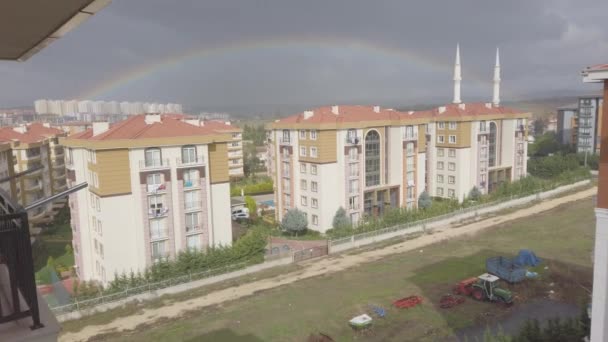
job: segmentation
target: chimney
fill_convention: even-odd
[[[492,103],[485,103],[485,107],[490,109],[494,106],[493,105]]]
[[[161,121],[161,115],[158,113],[151,113],[149,114],[145,114],[145,123],[149,125],[155,123],[160,123]]]
[[[201,120],[199,119],[186,119],[185,122],[194,126],[201,126],[203,125]]]
[[[108,130],[110,126],[109,123],[110,122],[93,122],[93,136],[96,136]]]
[[[231,125],[231,122],[229,121],[225,121],[225,125],[231,126],[229,125]]]
[[[459,105],[458,103],[458,108],[464,110],[465,108],[465,103],[460,103]]]
[[[50,128],[50,126],[51,128],[50,123],[46,122],[42,124],[44,126],[42,127]]]
[[[314,113],[313,111],[304,111],[304,118],[305,120],[310,118],[313,117]]]
[[[24,134],[27,132],[27,126],[23,125],[21,125],[13,127],[13,130],[16,132]]]
[[[375,106],[374,105],[373,110],[375,113],[379,113],[380,111],[380,106]]]
[[[439,114],[441,114],[445,112],[446,111],[446,107],[444,106],[440,106],[439,108],[438,106],[438,110]]]
[[[331,111],[334,115],[338,115],[339,113],[339,106],[335,105],[331,107]]]

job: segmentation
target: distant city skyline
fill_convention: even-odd
[[[181,1],[177,4],[156,0],[115,1],[81,27],[42,51],[26,63],[0,62],[0,108],[29,105],[37,98],[84,98],[95,100],[178,102],[195,111],[212,110],[239,113],[280,111],[289,113],[302,108],[334,104],[376,104],[391,107],[430,103],[445,103],[451,99],[451,64],[456,43],[460,43],[462,58],[462,102],[491,101],[494,54],[497,47],[501,48],[502,80],[501,99],[505,102],[534,98],[579,94],[591,90],[578,82],[579,72],[584,65],[602,62],[600,58],[608,54],[608,36],[608,29],[602,17],[608,8],[606,1],[590,0],[584,6],[563,0],[492,2],[405,2],[309,1],[305,2],[269,1],[265,5],[231,0],[216,2]]]
[[[34,102],[34,109],[37,114],[54,114],[60,116],[73,116],[77,114],[114,114],[133,115],[147,113],[183,113],[182,104],[170,103],[165,104],[156,102],[148,103],[150,102],[104,101],[80,100],[63,100],[39,99]]]

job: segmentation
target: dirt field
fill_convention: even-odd
[[[404,295],[414,292],[422,293],[427,299],[445,291],[445,287],[466,275],[480,273],[484,266],[479,261],[498,250],[515,252],[520,248],[532,248],[545,257],[585,268],[589,268],[593,217],[590,200],[580,201],[597,193],[595,188],[563,197],[549,200],[521,210],[455,228],[447,227],[432,234],[386,247],[303,262],[300,270],[215,291],[203,296],[154,308],[145,308],[138,314],[120,317],[108,323],[97,325],[89,325],[78,331],[65,332],[60,338],[65,341],[82,341],[104,333],[111,333],[112,339],[137,340],[184,340],[196,336],[228,341],[240,336],[257,336],[264,340],[301,340],[313,330],[322,329],[337,336],[358,338],[343,327],[345,319],[365,310],[368,303],[382,300],[386,307],[386,299],[400,293]],[[447,336],[459,329],[476,323],[480,308],[487,311],[489,302],[476,305],[465,305],[457,310],[439,313],[431,304],[411,309],[415,319],[402,322],[396,317],[377,324],[372,336],[364,336],[366,340],[403,340],[403,331],[409,324],[419,340],[432,337]],[[528,222],[528,229],[515,228],[505,231],[509,221],[530,217],[534,218],[516,222]],[[540,213],[574,201],[578,210],[569,210],[572,205],[565,206],[547,216]],[[474,237],[470,236],[488,228],[497,226],[501,234],[487,232]],[[267,313],[254,318],[242,316],[241,311],[256,315],[251,310]],[[305,292],[312,288],[317,289],[318,305],[310,307],[316,295]],[[424,264],[438,269],[433,271],[417,269]],[[582,232],[574,232],[576,225],[585,223]],[[567,208],[568,215],[556,220],[556,215],[563,215]],[[161,324],[161,332],[150,328]],[[297,307],[306,307],[308,311],[298,312]],[[135,330],[139,333],[129,334],[125,332]],[[271,313],[263,308],[275,308]],[[200,335],[203,333],[212,333],[220,335]],[[276,303],[286,304],[277,308]],[[402,324],[395,328],[396,321]],[[568,280],[572,274],[566,273]],[[344,302],[339,300],[344,294]],[[402,266],[403,274],[398,273]]]

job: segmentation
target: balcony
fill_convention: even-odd
[[[243,156],[243,155],[242,151],[237,151],[233,152],[229,152],[228,154],[228,157],[231,159],[238,158],[242,158]]]
[[[205,165],[205,160],[203,156],[196,156],[193,158],[188,158],[184,159],[180,158],[176,158],[176,164],[178,168],[183,168],[190,167],[201,166]]]
[[[402,134],[403,141],[414,141],[418,140],[418,133],[416,132],[406,132]]]
[[[480,127],[478,134],[487,134],[489,133],[489,129],[486,127]]]
[[[168,208],[160,207],[156,208],[150,208],[148,211],[148,218],[160,218],[165,217],[167,216],[169,211]]]
[[[194,211],[199,210],[201,209],[201,205],[200,201],[190,201],[188,202],[184,202],[184,209],[187,211]]]
[[[240,161],[236,163],[229,163],[229,167],[232,168],[241,168],[243,167],[243,163],[244,162]]]
[[[198,225],[186,225],[186,234],[189,234],[200,233],[201,229],[202,228]]]
[[[141,160],[139,163],[140,171],[149,171],[158,170],[169,169],[170,167],[170,163],[169,159],[154,159],[150,160]]]
[[[239,176],[244,174],[244,172],[242,168],[235,168],[233,169],[229,169],[229,175],[232,176]]]
[[[231,150],[238,150],[242,149],[242,147],[241,143],[239,143],[235,145],[234,146],[231,142],[229,145],[228,143],[228,149]]]
[[[200,181],[198,180],[184,180],[183,182],[183,186],[184,190],[196,189],[200,188]]]
[[[279,140],[279,144],[285,146],[291,146],[292,144],[292,140],[288,137],[280,137]]]
[[[163,182],[163,184],[147,184],[147,193],[150,194],[161,194],[166,192],[166,186]]]
[[[356,136],[347,136],[345,140],[345,144],[353,146],[360,145],[362,140],[361,139],[360,137]]]
[[[155,232],[151,232],[150,234],[150,238],[151,242],[164,240],[168,239],[168,234],[166,230],[162,230],[162,231]]]

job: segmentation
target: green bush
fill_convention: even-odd
[[[238,183],[231,186],[231,196],[236,197],[241,196],[241,189],[243,189],[245,195],[253,195],[258,194],[271,193],[274,191],[273,184],[272,180],[264,180],[264,181],[252,184],[246,184]]]

